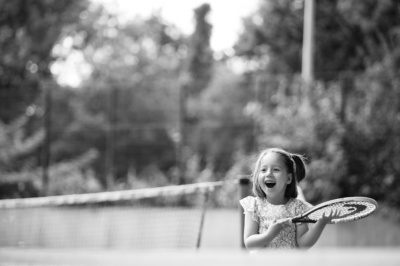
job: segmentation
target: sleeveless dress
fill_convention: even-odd
[[[249,196],[239,201],[245,212],[251,212],[253,220],[259,224],[259,234],[267,231],[270,224],[274,219],[278,220],[280,219],[293,217],[301,214],[312,208],[313,206],[307,202],[292,197],[285,205],[273,205],[266,200],[258,197]],[[279,234],[269,243],[264,247],[267,249],[271,248],[278,249],[294,249],[298,248],[296,237],[296,224],[288,226],[281,230]]]

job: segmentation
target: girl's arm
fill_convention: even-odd
[[[337,213],[333,212],[325,216],[325,214],[316,222],[314,226],[310,226],[310,229],[306,224],[302,224],[297,227],[297,242],[299,247],[305,248],[309,248],[311,247],[317,242],[326,226],[330,221],[336,217]]]
[[[266,232],[261,234],[259,232],[259,224],[253,220],[253,213],[246,211],[245,214],[244,237],[244,242],[247,249],[253,249],[262,248],[266,246],[269,242],[275,238],[282,229],[288,222],[285,220],[273,221]]]

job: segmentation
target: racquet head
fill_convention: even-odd
[[[331,221],[332,224],[352,221],[360,219],[365,217],[373,213],[377,209],[378,205],[376,201],[370,198],[364,197],[348,197],[328,201],[317,205],[308,211],[301,215],[292,219],[292,223],[315,223],[324,214],[328,214],[334,211],[338,211],[339,216]]]

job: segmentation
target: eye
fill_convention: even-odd
[[[274,168],[274,170],[273,168],[274,172],[279,172],[281,170],[278,168]]]

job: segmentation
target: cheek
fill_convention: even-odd
[[[260,185],[262,188],[264,184],[265,186],[264,181],[264,177],[261,175],[259,175],[258,180],[259,185]]]

